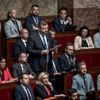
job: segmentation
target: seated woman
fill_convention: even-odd
[[[43,99],[54,96],[55,98],[58,97],[64,97],[66,96],[62,94],[58,95],[57,94],[53,86],[49,80],[49,76],[48,73],[45,72],[41,72],[38,77],[38,82],[36,87],[34,91],[36,98],[40,98]]]
[[[6,59],[4,57],[0,57],[0,83],[7,83],[15,81],[17,79],[13,79],[11,75],[7,66],[6,65]]]
[[[56,32],[64,32],[68,31],[75,30],[75,26],[73,26],[71,17],[68,15],[68,11],[66,7],[61,7],[58,12],[58,16],[55,20],[54,18],[53,24],[53,28],[54,28]]]
[[[80,28],[78,36],[76,36],[74,42],[74,46],[75,50],[79,50],[84,49],[94,48],[94,45],[92,40],[90,36],[89,37],[90,32],[87,26],[84,26]]]

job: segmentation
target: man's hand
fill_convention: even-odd
[[[38,27],[37,27],[32,24],[33,28],[33,30],[38,30]]]
[[[42,55],[46,55],[50,52],[47,50],[42,50],[41,53]]]

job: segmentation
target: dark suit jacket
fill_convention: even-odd
[[[65,55],[66,54],[62,54],[60,58],[60,67],[62,71],[70,71],[75,68],[76,70],[78,62],[75,56],[71,56],[71,57],[75,64],[71,63],[69,63],[69,55],[67,54]],[[65,56],[67,55],[68,57]]]
[[[13,92],[12,98],[14,98],[11,100],[28,100],[27,96],[25,92],[25,91],[21,85],[22,84],[17,84]],[[32,88],[31,86],[28,86],[28,88],[32,96],[32,100],[35,100]]]
[[[16,59],[21,52],[27,53],[27,47],[26,47],[21,39],[22,38],[17,38],[16,40],[16,44],[14,46],[14,56]]]
[[[46,71],[46,60],[47,56],[45,55],[41,55],[41,51],[44,50],[45,50],[43,43],[39,35],[38,31],[37,31],[32,34],[30,36],[27,45],[28,43],[28,48],[29,58],[29,62],[32,68],[35,73],[37,72],[41,73],[39,72]],[[47,33],[46,35],[49,47],[50,48],[52,48],[53,44],[53,41],[50,34]],[[51,59],[52,55],[51,56],[51,51],[49,54],[49,59]]]
[[[61,72],[60,65],[59,67],[59,62],[57,58],[54,57],[52,58],[55,64],[55,65],[57,72]],[[50,62],[50,72],[51,74],[54,73],[54,68],[53,69],[54,66],[52,65],[54,64]]]
[[[58,18],[54,20],[53,23],[53,28],[54,28],[56,32],[64,32],[74,30],[76,28],[74,26],[69,24],[63,25],[61,23],[60,19]]]
[[[49,91],[52,93],[50,94],[52,95],[48,96],[48,94],[44,86],[40,84],[38,84],[35,89],[34,92],[35,96],[38,97],[42,98],[42,99],[52,96],[56,95],[57,94],[54,88],[53,91]]]
[[[21,73],[22,75],[22,71],[21,66],[19,63],[16,63],[12,65],[12,70],[11,70],[13,78],[14,77],[18,77]],[[26,72],[33,75],[34,76],[35,75],[30,66],[28,63],[26,63],[24,64],[25,68],[24,66],[25,73]]]
[[[36,24],[36,23],[33,18],[31,14],[30,16],[26,17],[26,27],[31,35],[32,32],[33,34],[33,25],[37,27],[38,27]],[[36,16],[38,17],[38,22],[39,22],[43,19],[39,16]]]

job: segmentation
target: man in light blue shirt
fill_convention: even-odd
[[[100,48],[100,22],[98,25],[98,31],[95,35],[94,33],[93,39],[95,48]]]
[[[74,76],[73,77],[72,84],[72,88],[76,89],[79,95],[80,99],[81,100],[86,100],[87,96],[86,96],[88,92],[93,91],[95,90],[93,82],[92,77],[91,75],[87,73],[87,68],[85,62],[84,63],[83,61],[79,63],[78,67],[78,71],[79,73]]]

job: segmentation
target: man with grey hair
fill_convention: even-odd
[[[27,29],[23,28],[22,28],[20,32],[20,38],[19,36],[16,40],[16,42],[14,46],[14,55],[15,59],[17,59],[19,54],[22,52],[25,52],[28,56],[27,49],[27,42],[29,35],[29,33]]]
[[[88,92],[93,91],[95,90],[93,82],[92,77],[91,75],[87,73],[87,67],[85,62],[83,61],[79,63],[78,67],[78,71],[79,73],[74,76],[72,82],[72,88],[76,89],[80,97],[80,100],[86,100],[87,96],[86,95]]]

